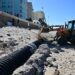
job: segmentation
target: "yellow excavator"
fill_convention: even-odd
[[[55,31],[57,31],[56,34],[55,38],[54,38],[60,45],[64,45],[68,43],[69,42],[71,44],[75,44],[75,20],[70,20],[72,21],[68,21],[67,24],[65,22],[65,27],[59,28]],[[47,32],[52,31],[54,30],[44,27],[42,27],[40,33],[41,35],[41,32]]]
[[[72,43],[70,44],[75,44],[75,20],[70,20],[72,21],[68,21],[67,25],[65,22],[65,28],[62,28],[58,29],[56,35],[58,43],[62,45],[67,43],[68,42]]]

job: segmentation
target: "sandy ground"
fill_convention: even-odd
[[[56,44],[55,43],[54,41],[50,46],[50,50],[52,54],[49,55],[51,56],[47,58],[46,63],[47,61],[47,66],[44,67],[46,67],[45,70],[45,75],[71,75],[75,75],[75,46],[65,45],[67,46],[60,46]],[[57,74],[55,74],[55,71],[57,70],[60,72]],[[53,74],[49,73],[53,71],[54,71]],[[55,69],[56,67],[56,70]]]
[[[51,52],[44,62],[44,70],[43,68],[44,75],[75,75],[75,46],[71,45],[73,46],[69,45],[61,46],[55,41],[52,42],[52,43],[48,45],[49,49],[50,53]],[[0,58],[14,51],[19,49],[28,44],[36,40],[37,38],[36,39],[38,31],[36,30],[29,30],[21,28],[17,28],[13,27],[9,28],[11,27],[4,27],[6,28],[1,28],[0,31]],[[42,37],[48,37],[50,41],[51,40],[52,40],[56,33],[57,32],[50,32],[46,34],[40,34],[44,36]],[[22,73],[18,74],[18,71],[19,73],[21,69],[21,71],[23,70],[24,72],[25,68],[22,68],[23,65],[17,69],[17,74],[15,74],[15,71],[13,75],[23,75]],[[31,68],[31,66],[28,67]],[[30,73],[29,75],[31,75]]]
[[[26,45],[33,42],[33,41],[37,40],[37,36],[35,32],[28,30],[29,29],[20,28],[16,27],[18,28],[14,27],[2,27],[4,28],[0,28],[0,58],[8,54],[13,52],[14,51],[19,50],[19,49],[24,47]],[[36,31],[36,30],[35,29],[35,31]],[[38,32],[38,31],[37,30],[37,32]]]
[[[64,52],[61,53],[61,52],[58,55],[56,54],[55,55],[54,54],[52,55],[53,57],[55,57],[57,61],[56,62],[58,64],[58,68],[60,72],[60,75],[75,75],[75,48],[69,48],[68,50],[66,47],[65,48],[60,48],[64,50]],[[54,55],[54,56],[53,55]]]

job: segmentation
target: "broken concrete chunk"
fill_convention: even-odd
[[[52,62],[53,67],[54,67],[58,68],[58,64],[56,62]]]
[[[59,52],[57,49],[53,49],[52,52],[56,53],[60,53]]]
[[[7,36],[12,36],[9,34],[7,34]]]
[[[53,67],[47,67],[45,72],[44,75],[59,75],[59,71],[57,69]]]
[[[0,39],[1,38],[4,36],[0,35]]]

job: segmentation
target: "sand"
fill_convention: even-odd
[[[47,57],[45,61],[42,62],[44,62],[43,69],[43,75],[75,75],[75,46],[73,45],[67,45],[61,46],[55,41],[52,42],[52,43],[48,45],[50,53],[48,57]],[[16,27],[2,27],[4,28],[0,28],[0,58],[1,58],[17,50],[18,50],[28,44],[36,40],[37,40],[37,35],[39,31],[37,30],[30,30],[22,28]],[[44,33],[40,34],[44,37],[48,38],[49,40],[53,40],[53,37],[55,37],[56,32],[51,32],[47,33],[48,34]],[[20,71],[24,72],[26,68],[23,66],[26,64],[23,65],[14,71],[16,71],[13,75],[17,75],[15,73],[17,73],[19,75],[24,75],[21,73],[19,74]],[[32,65],[26,67],[30,69],[27,69],[33,71],[33,75],[34,73],[34,67],[32,70]],[[38,54],[37,54],[37,57],[41,56]],[[43,67],[40,67],[40,71],[42,68]],[[27,75],[31,75],[30,73]],[[36,60],[36,57],[34,57],[35,58]],[[42,63],[41,61],[40,64]],[[36,75],[38,75],[37,73]]]

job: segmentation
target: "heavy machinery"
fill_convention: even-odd
[[[56,35],[58,43],[62,45],[68,43],[66,42],[71,42],[69,43],[74,44],[75,42],[75,20],[71,20],[70,22],[69,20],[67,24],[65,24],[65,28],[62,28],[58,29]]]
[[[51,28],[50,29],[46,22],[44,22],[40,17],[38,21],[40,22],[41,26],[40,28],[43,30],[40,32],[45,32],[45,33],[49,32]]]

